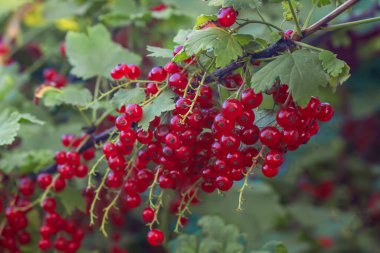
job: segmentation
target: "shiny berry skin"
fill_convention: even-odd
[[[150,245],[155,246],[161,246],[164,241],[164,234],[161,230],[157,229],[153,229],[149,231],[147,235],[147,240]]]
[[[75,173],[75,171],[73,167],[67,164],[59,166],[57,170],[60,175],[60,177],[64,178],[65,179],[69,179],[73,178],[73,177]]]
[[[133,145],[136,140],[137,137],[135,132],[131,129],[126,130],[121,132],[120,133],[119,139],[122,144],[126,146]]]
[[[244,156],[241,152],[237,151],[235,151],[227,154],[226,160],[227,164],[231,167],[239,167],[243,166],[244,162]]]
[[[153,221],[155,216],[155,212],[152,208],[148,207],[146,208],[142,211],[142,218],[145,222],[149,223]]]
[[[315,97],[311,97],[311,98],[306,106],[300,110],[301,113],[303,117],[307,118],[311,118],[315,117],[316,114],[319,107],[321,103],[319,99]]]
[[[215,184],[218,189],[222,191],[227,191],[231,188],[233,184],[233,180],[226,176],[218,176],[215,180]]]
[[[141,203],[141,196],[139,194],[133,193],[128,193],[125,197],[125,206],[131,209],[138,207]]]
[[[176,101],[175,106],[175,110],[178,114],[182,115],[186,114],[189,110],[192,103],[191,100],[184,98],[180,98]]]
[[[86,150],[82,153],[82,155],[83,159],[87,161],[88,161],[92,160],[95,156],[95,150],[94,148],[90,148]]]
[[[102,150],[104,155],[107,157],[115,156],[117,153],[115,144],[111,142],[108,142],[104,144]]]
[[[74,151],[71,151],[66,153],[67,164],[74,166],[78,166],[80,163],[80,159],[81,161],[80,155],[79,153]]]
[[[75,172],[75,176],[79,178],[82,178],[86,177],[89,170],[88,167],[84,164],[79,165],[77,168],[76,166]]]
[[[181,90],[185,89],[188,83],[188,79],[187,79],[186,75],[179,73],[175,73],[171,75],[170,74],[169,81],[169,86],[173,88],[181,89]]]
[[[179,72],[180,70],[179,66],[174,62],[169,62],[165,65],[164,69],[167,73],[172,74]]]
[[[58,177],[53,183],[53,188],[55,192],[60,192],[64,190],[66,186],[66,183],[64,178],[60,177]]]
[[[283,129],[281,132],[281,142],[287,145],[292,146],[297,144],[299,139],[299,134],[298,130],[294,128],[289,128],[291,129]]]
[[[240,101],[236,99],[229,99],[225,100],[222,106],[222,113],[226,118],[231,119],[235,119],[239,117],[243,114],[243,107]]]
[[[294,108],[290,107],[285,107],[287,108],[282,108],[277,112],[276,119],[277,123],[281,126],[285,128],[295,127],[298,124],[299,118],[297,111]]]
[[[173,56],[176,56],[183,48],[183,46],[181,45],[177,45],[173,50]]]
[[[268,127],[264,127],[260,132],[260,136],[259,137],[262,144],[267,146],[270,148],[275,148],[278,146],[280,139],[281,135],[279,131],[276,127],[270,126],[266,126]]]
[[[245,109],[252,109],[256,108],[260,106],[263,100],[263,96],[262,93],[258,93],[256,94],[251,88],[247,88],[249,89],[245,89],[242,93],[241,100],[241,102]]]
[[[247,127],[242,129],[239,133],[239,137],[240,137],[242,142],[247,145],[251,145],[256,143],[258,141],[260,133],[260,129],[255,125],[250,126],[252,127]]]
[[[118,130],[121,131],[127,130],[131,128],[132,122],[132,120],[128,117],[125,115],[120,115],[116,118],[115,123],[115,125]]]
[[[130,104],[126,107],[125,111],[125,115],[134,122],[137,122],[141,120],[143,116],[143,111],[141,106],[137,104]]]
[[[106,185],[110,188],[114,188],[112,189],[118,188],[122,185],[123,181],[122,180],[122,176],[120,176],[112,171],[108,174],[106,181]]]
[[[60,152],[56,152],[55,157],[55,161],[57,165],[61,165],[66,163],[66,152],[64,151],[58,151]]]
[[[167,72],[165,71],[163,67],[159,66],[157,66],[152,68],[148,75],[148,80],[159,82],[161,82],[165,80],[167,76]]]
[[[52,176],[50,174],[44,173],[42,173],[38,175],[37,179],[37,183],[40,188],[44,190],[52,183]]]
[[[138,65],[132,64],[130,64],[128,65],[129,71],[126,76],[130,79],[133,80],[137,79],[141,74],[141,70]]]
[[[35,190],[35,184],[33,180],[29,178],[22,178],[19,183],[19,189],[20,193],[27,197],[32,196]]]
[[[325,122],[329,121],[333,117],[334,113],[333,107],[328,103],[321,103],[319,106],[316,114],[316,118],[320,121]]]
[[[219,24],[224,27],[229,27],[233,25],[236,21],[236,19],[238,15],[237,11],[232,7],[227,7],[225,8],[221,8],[218,12],[217,19]]]
[[[110,74],[113,79],[116,80],[120,79],[124,77],[124,65],[120,64],[117,65],[117,66],[113,68]]]
[[[271,167],[267,164],[264,162],[262,165],[262,172],[265,177],[271,178],[277,175],[279,170],[279,168],[277,167]]]
[[[46,198],[42,201],[41,206],[45,211],[49,213],[53,213],[55,211],[56,207],[56,200],[53,198],[49,197],[47,198]]]
[[[165,144],[170,147],[174,149],[179,148],[180,144],[181,146],[181,141],[178,135],[174,133],[168,133],[165,138]]]
[[[220,137],[220,142],[222,146],[225,150],[229,152],[234,151],[238,149],[240,145],[240,141],[239,137],[233,134],[228,134],[230,135],[222,135],[221,139]]]
[[[48,81],[52,81],[57,74],[56,70],[52,68],[47,68],[43,70],[43,75],[44,79]]]
[[[244,155],[244,164],[247,168],[248,167],[252,166],[253,162],[253,159],[257,158],[258,154],[259,154],[258,150],[253,147],[246,147],[241,150],[241,151]]]
[[[265,163],[270,167],[280,167],[283,162],[283,153],[279,151],[275,150],[270,150],[265,156]]]
[[[201,185],[202,190],[207,193],[211,193],[215,191],[216,187],[214,183],[211,181],[204,181]]]
[[[51,245],[50,240],[48,239],[41,239],[40,241],[39,239],[38,246],[41,251],[46,251],[50,249]]]
[[[24,245],[30,243],[31,239],[31,237],[30,233],[26,232],[27,231],[23,231],[19,233],[18,238],[19,241],[21,245]]]
[[[142,144],[149,144],[152,140],[153,136],[153,132],[149,129],[145,131],[146,130],[140,129],[137,132],[137,140]]]
[[[158,84],[156,83],[147,83],[145,90],[145,93],[148,95],[152,95],[157,94],[157,93],[159,89]]]
[[[245,127],[251,127],[253,124],[255,119],[255,115],[253,111],[251,110],[243,110],[243,112],[236,120],[239,125]]]
[[[225,116],[221,114],[217,114],[215,118],[213,124],[216,130],[221,133],[227,133],[231,132],[234,128],[235,125],[233,121],[229,119]]]

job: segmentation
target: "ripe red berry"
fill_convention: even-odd
[[[271,126],[266,126],[268,127],[265,127],[261,130],[260,135],[259,137],[262,144],[267,146],[270,148],[275,148],[278,146],[280,139],[280,134],[279,130],[275,127]]]
[[[90,148],[86,150],[82,153],[82,156],[84,160],[88,161],[94,158],[95,156],[95,150],[94,148]]]
[[[67,163],[72,166],[78,166],[80,163],[80,159],[81,161],[80,155],[79,153],[74,151],[69,151],[71,152],[67,152],[66,155]]]
[[[269,178],[271,178],[277,175],[278,173],[279,168],[277,167],[271,167],[267,164],[264,162],[262,165],[262,171],[263,175]]]
[[[106,181],[106,185],[110,188],[119,188],[122,184],[123,183],[122,176],[120,176],[112,171],[108,174]]]
[[[46,251],[50,249],[51,245],[51,244],[49,239],[42,239],[38,242],[38,246],[41,251]]]
[[[75,176],[79,177],[77,178],[82,178],[86,177],[89,169],[88,168],[85,164],[83,164],[79,165],[77,168],[76,166],[75,172]]]
[[[112,143],[112,142],[109,142],[105,143],[102,149],[104,155],[107,157],[115,156],[117,153],[115,144]]]
[[[273,167],[280,167],[283,162],[283,153],[279,151],[275,150],[270,150],[265,156],[265,162],[268,166]]]
[[[131,129],[130,129],[120,132],[119,140],[123,145],[128,146],[133,145],[136,140],[136,133]]]
[[[56,205],[56,200],[54,198],[48,197],[50,198],[46,198],[42,201],[41,206],[45,211],[49,213],[53,213],[55,211]]]
[[[148,95],[152,95],[157,94],[157,93],[159,89],[158,84],[156,83],[147,83],[145,90],[145,93]]]
[[[44,190],[51,184],[52,180],[52,176],[49,174],[46,173],[42,173],[38,175],[37,179],[37,183],[40,188]]]
[[[167,76],[167,72],[161,66],[157,66],[152,68],[148,75],[148,80],[156,81],[157,82],[161,82],[165,80]]]
[[[115,125],[118,130],[121,131],[127,130],[131,128],[132,124],[132,119],[128,117],[125,115],[120,115],[116,118],[115,123]]]
[[[53,188],[55,192],[60,192],[64,190],[66,186],[66,183],[64,178],[60,177],[58,177],[53,183]]]
[[[164,241],[164,234],[161,230],[157,229],[153,229],[149,231],[147,235],[147,240],[149,244],[153,246],[157,246],[161,245]]]
[[[132,193],[128,193],[125,197],[125,206],[128,208],[132,209],[138,207],[141,203],[141,196],[139,194],[130,192]]]
[[[225,27],[229,27],[233,25],[236,21],[236,19],[238,15],[237,11],[232,7],[227,7],[225,8],[221,8],[218,13],[217,18],[218,18],[218,22],[221,26]]]
[[[129,68],[129,72],[127,73],[127,77],[132,80],[134,80],[138,78],[141,74],[141,70],[138,65],[133,64],[129,64],[128,67]]]
[[[164,69],[167,73],[171,74],[179,72],[180,70],[179,66],[174,62],[170,62],[172,61],[168,62],[165,66]]]
[[[283,107],[277,112],[276,119],[277,123],[281,126],[285,128],[289,128],[294,127],[298,124],[299,118],[297,111],[292,107]]]
[[[240,101],[236,99],[228,99],[223,103],[222,108],[222,113],[226,118],[234,120],[235,119],[241,116],[243,112],[243,107]]]
[[[289,128],[291,129],[283,129],[281,132],[281,142],[282,142],[290,146],[296,145],[297,144],[299,139],[299,135],[298,130],[294,128]]]
[[[222,191],[227,191],[231,188],[233,184],[233,180],[226,176],[218,176],[215,180],[215,184],[218,189]]]
[[[165,138],[165,144],[169,147],[173,148],[174,149],[179,148],[180,144],[181,146],[181,141],[178,135],[174,133],[168,133]]]
[[[61,165],[66,163],[66,152],[64,151],[60,151],[56,153],[55,156],[55,160],[57,165]]]
[[[32,196],[35,190],[35,184],[33,180],[29,178],[22,178],[19,183],[19,189],[20,193],[27,197]]]
[[[173,88],[180,89],[182,90],[185,89],[188,83],[188,79],[187,79],[186,75],[185,75],[181,73],[175,73],[171,75],[170,74],[169,81],[169,86]]]
[[[333,107],[328,103],[321,103],[318,108],[317,110],[316,117],[319,121],[326,122],[330,120],[333,117],[334,113]]]
[[[148,207],[146,208],[142,211],[142,218],[145,222],[149,223],[153,221],[155,216],[155,212],[152,208]]]
[[[256,94],[250,87],[242,92],[241,101],[245,109],[252,109],[257,108],[261,104],[263,100],[263,96],[262,93],[258,93]]]
[[[143,111],[141,106],[137,104],[130,104],[126,107],[125,112],[125,114],[128,118],[132,120],[132,122],[137,122],[141,120],[143,116]]]

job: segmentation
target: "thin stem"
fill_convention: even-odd
[[[116,203],[121,193],[121,191],[120,189],[114,197],[110,204],[105,208],[102,210],[104,211],[101,224],[100,229],[99,229],[105,237],[108,237],[108,234],[105,228],[105,226],[107,223],[108,216],[109,212],[111,209]]]
[[[95,205],[98,199],[99,200],[101,199],[99,198],[100,192],[105,184],[109,171],[110,173],[110,168],[107,168],[107,169],[104,175],[103,176],[102,180],[97,189],[95,192],[95,195],[93,200],[91,204],[89,212],[90,212],[90,225],[94,225],[96,216],[95,217],[94,211]]]
[[[100,163],[105,157],[105,155],[102,155],[95,163],[92,167],[88,174],[88,181],[87,188],[91,188],[92,186],[92,175],[96,174],[95,173],[95,171],[97,167]]]
[[[272,27],[281,32],[283,32],[283,30],[279,27],[275,25],[264,21],[254,20],[250,20],[248,21],[247,21],[243,23],[233,30],[233,33],[235,33],[240,29],[245,26],[249,24],[263,24],[269,27]]]
[[[296,44],[302,47],[306,48],[320,52],[323,52],[324,50],[320,48],[314,46],[301,42],[295,41]]]
[[[296,27],[297,33],[301,35],[302,33],[302,31],[299,23],[298,18],[295,11],[294,7],[291,1],[292,0],[287,0],[288,3],[293,17]]]
[[[255,1],[254,2],[254,3],[256,7],[256,11],[258,14],[258,15],[263,22],[267,22],[266,21],[261,12],[259,7]],[[267,25],[267,27],[272,33],[273,31],[273,30],[271,26]]]
[[[302,34],[300,34],[300,37],[306,37],[312,34],[326,26],[327,24],[338,16],[345,11],[350,8],[354,5],[360,1],[358,0],[347,0],[347,1],[322,18],[320,20],[313,24],[309,27],[303,30]]]
[[[100,90],[99,91],[101,82],[102,79],[101,76],[97,76],[96,81],[94,93],[94,98],[97,98]],[[92,114],[92,122],[95,122],[97,113],[97,107],[95,107],[94,109],[93,107]]]
[[[370,23],[380,21],[380,15],[379,17],[375,17],[361,20],[349,22],[333,25],[328,25],[327,27],[323,27],[322,30],[330,31],[339,29],[348,28],[354,26]]]
[[[162,88],[158,90],[158,92],[145,101],[140,104],[141,107],[143,107],[150,103],[151,102],[161,94],[168,86],[167,83],[166,85],[162,87]]]

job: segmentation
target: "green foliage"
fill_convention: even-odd
[[[328,80],[329,80],[330,85],[335,89],[337,85],[341,84],[347,80],[350,76],[349,71],[350,73],[350,68],[347,64],[347,63],[343,61],[336,58],[336,55],[329,51],[325,50],[323,52],[319,53],[319,59],[321,60],[322,66],[325,71],[329,76]]]
[[[54,21],[63,18],[68,18],[77,15],[82,15],[91,7],[91,3],[89,2],[85,2],[81,4],[78,3],[78,1],[72,0],[60,1],[62,0],[51,0],[46,2],[45,6],[44,4],[43,14],[44,18],[48,21]]]
[[[4,110],[0,115],[0,146],[3,145],[7,145],[12,143],[17,135],[18,132],[20,128],[20,123],[27,122],[42,125],[44,124],[44,122],[39,120],[35,117],[32,115],[25,113],[27,114],[21,114],[17,112],[11,112],[7,110]]]
[[[175,37],[174,36],[173,42],[177,44],[184,44],[186,40],[186,38],[192,30],[188,30],[180,29]]]
[[[0,65],[0,103],[10,95],[17,88],[23,83],[27,80],[27,75],[22,73],[19,73],[19,66],[16,64],[13,64],[9,65],[5,65],[7,66]]]
[[[173,110],[175,108],[174,101],[173,102],[174,95],[171,91],[167,90],[164,90],[160,95],[149,104],[144,107],[143,110],[143,117],[139,123],[142,129],[147,130],[149,126],[149,124],[156,116],[160,116],[162,113]]]
[[[189,235],[182,234],[175,240],[170,242],[171,252],[178,253],[211,253],[215,252],[236,253],[244,253],[244,246],[242,242],[243,236],[235,225],[229,224],[226,225],[224,221],[220,217],[216,216],[203,216],[198,222],[198,224],[201,228],[201,236]]]
[[[209,5],[214,6],[224,6],[222,7],[232,6],[236,9],[242,9],[251,8],[253,9],[259,7],[262,3],[262,1],[260,0],[210,0],[209,3]]]
[[[84,79],[88,79],[93,77],[100,76],[110,78],[109,74],[113,67],[120,63],[130,63],[139,64],[141,60],[141,57],[123,48],[118,44],[114,43],[111,39],[110,33],[108,31],[103,25],[98,24],[98,25],[88,28],[87,33],[69,32],[66,37],[66,50],[69,62],[73,66],[72,73],[73,74]]]
[[[144,89],[139,88],[135,88],[133,89],[121,89],[116,92],[113,97],[111,101],[113,105],[117,108],[119,108],[123,105],[135,103],[136,104],[138,104],[145,100],[145,94]]]
[[[75,210],[79,210],[80,211],[85,212],[86,208],[84,199],[83,199],[81,190],[74,187],[69,187],[69,186],[65,188],[65,190],[58,194],[57,195],[65,210],[67,215],[71,215]]]
[[[250,238],[255,238],[257,237],[266,231],[269,231],[275,227],[276,220],[284,216],[285,212],[284,208],[280,205],[277,193],[266,183],[255,181],[252,188],[247,188],[244,192],[244,201],[243,206],[244,210],[240,211],[236,211],[239,197],[238,187],[234,187],[226,193],[222,197],[217,194],[208,194],[201,197],[203,201],[201,205],[192,208],[194,214],[199,214],[218,215],[227,223],[236,225],[242,233],[248,234]],[[248,248],[256,248],[261,246],[258,241],[250,239],[247,243]]]
[[[282,83],[287,83],[292,94],[294,100],[302,105],[306,104],[311,96],[318,96],[320,87],[327,87],[327,77],[323,70],[317,54],[307,50],[298,50],[291,53],[285,53],[266,65],[253,76],[252,81],[252,86],[256,92],[261,92],[271,88],[274,82],[279,78]]]
[[[291,0],[289,5],[289,2],[285,0],[282,2],[283,14],[283,18],[287,21],[293,21],[294,19],[294,18],[291,11],[291,7],[292,6],[295,10],[299,8],[300,3],[296,0]],[[290,7],[290,3],[292,5]]]
[[[52,158],[54,155],[53,151],[49,150],[41,149],[43,150],[33,150],[21,152],[8,152],[3,155],[0,160],[0,170],[5,173],[22,173],[20,174],[29,173],[35,173],[39,171],[46,166],[53,162]]]
[[[312,0],[312,3],[317,6],[320,7],[321,7],[331,4],[331,0]]]
[[[43,96],[43,101],[45,105],[49,107],[54,106],[63,105],[61,104],[76,106],[85,106],[91,102],[92,100],[92,95],[89,90],[78,85],[72,86],[74,85],[70,85],[68,86],[58,90],[53,89],[46,92]]]
[[[173,54],[172,50],[164,48],[157,47],[151,46],[147,46],[147,50],[151,53],[146,56],[156,57],[165,58],[172,58]]]
[[[268,243],[267,243],[259,250],[252,251],[249,253],[288,253],[288,251],[286,247],[282,242],[278,241],[272,241]]]
[[[195,29],[199,29],[202,25],[209,21],[216,21],[217,19],[216,15],[205,15],[203,14],[199,16],[196,19],[195,25]]]
[[[232,60],[236,60],[240,56],[243,54],[243,50],[236,37],[232,36],[229,32],[219,28],[208,28],[208,29],[192,31],[188,36],[188,39],[185,43],[186,52],[190,55],[196,54],[202,51],[206,51],[211,50],[214,52],[216,59],[216,67],[223,67],[229,64]]]

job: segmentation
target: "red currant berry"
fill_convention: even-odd
[[[280,134],[279,130],[275,127],[271,126],[266,126],[268,127],[265,127],[261,130],[260,135],[259,137],[262,144],[267,146],[270,148],[275,148],[278,146],[280,139]]]
[[[165,65],[164,69],[167,73],[172,74],[176,73],[180,71],[180,69],[176,63],[174,62],[169,62]]]
[[[132,209],[138,207],[141,203],[141,196],[138,194],[134,193],[130,193],[125,196],[125,203],[126,207]]]
[[[162,67],[158,66],[159,67],[153,67],[149,73],[148,76],[148,80],[156,81],[157,82],[161,82],[165,80],[167,76],[167,72]]]
[[[46,173],[41,173],[43,174],[39,174],[37,178],[37,183],[39,187],[43,190],[45,190],[52,182],[52,177],[51,175]]]
[[[117,117],[115,123],[116,128],[120,131],[124,131],[130,129],[132,124],[132,120],[128,117],[125,115],[121,115]]]
[[[153,229],[149,231],[147,235],[147,240],[149,244],[153,246],[157,246],[162,245],[162,244],[164,241],[164,234],[161,230],[157,229]]]
[[[277,112],[276,119],[277,123],[281,126],[285,128],[295,127],[298,124],[299,118],[297,111],[294,108],[290,107],[285,107],[287,108],[282,108]]]
[[[137,122],[141,120],[143,116],[143,111],[141,106],[137,104],[130,104],[126,107],[125,112],[126,116],[134,122]]]
[[[223,103],[222,108],[222,114],[227,118],[232,120],[237,118],[241,116],[243,112],[243,107],[240,101],[236,99],[228,99]]]
[[[46,198],[42,201],[41,206],[45,211],[49,213],[53,213],[55,211],[56,207],[56,200],[54,198],[48,197],[50,198]]]
[[[49,239],[42,239],[38,242],[38,246],[41,251],[46,251],[50,249],[51,245],[51,244]]]
[[[267,164],[264,162],[262,165],[262,171],[263,175],[269,178],[271,178],[277,175],[278,173],[279,168],[277,167],[271,167]]]
[[[263,96],[262,93],[258,93],[256,94],[250,87],[242,92],[241,101],[245,109],[252,109],[256,108],[260,106],[263,100]]]
[[[218,22],[221,26],[225,27],[229,27],[233,25],[236,21],[236,19],[238,15],[237,11],[232,7],[228,7],[224,8],[221,8],[219,11],[217,16]]]
[[[129,71],[126,76],[127,77],[132,80],[134,80],[138,78],[141,74],[141,70],[138,65],[132,64],[130,64],[128,65]]]
[[[283,129],[281,132],[281,142],[285,143],[287,145],[292,146],[298,143],[299,135],[298,130],[294,128],[289,128],[291,129]]]
[[[181,89],[181,90],[185,89],[188,83],[188,79],[187,79],[186,75],[179,73],[175,73],[171,75],[170,74],[169,81],[169,86],[173,88]]]
[[[279,151],[275,150],[270,150],[265,156],[265,163],[270,167],[280,167],[283,162],[283,153]]]
[[[316,114],[316,118],[320,121],[325,122],[329,121],[333,117],[334,113],[333,107],[328,103],[321,103],[319,106]]]
[[[218,189],[222,191],[227,191],[231,188],[233,184],[233,180],[226,176],[218,176],[215,180],[215,184]]]

